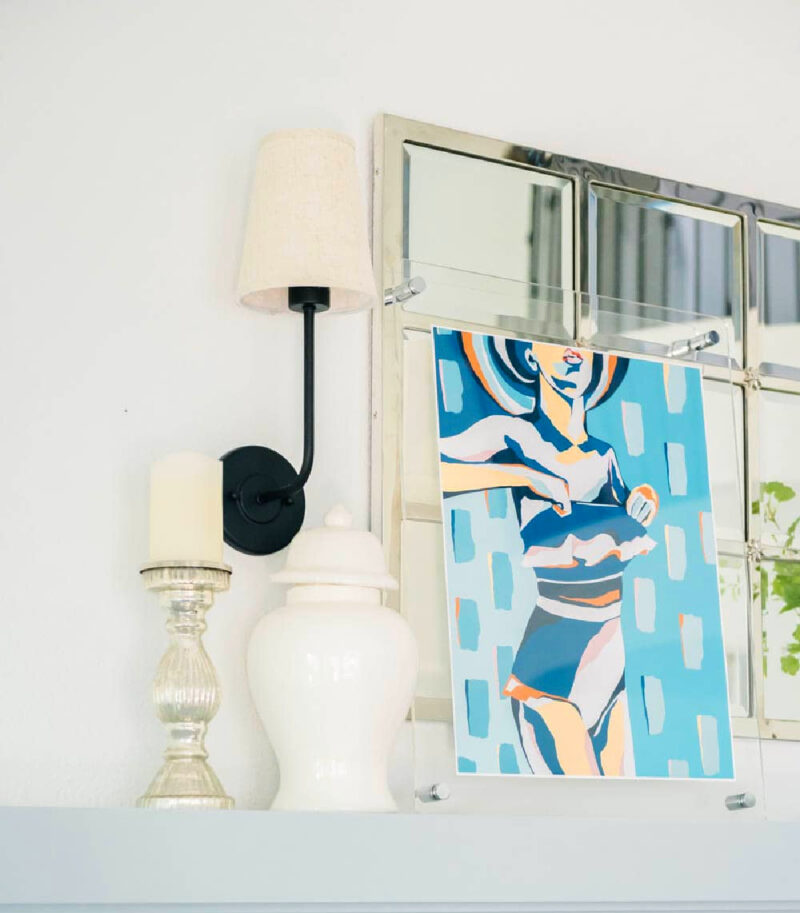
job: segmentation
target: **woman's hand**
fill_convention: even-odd
[[[557,476],[553,476],[533,470],[527,472],[528,486],[535,496],[542,499],[553,501],[553,510],[560,516],[566,516],[572,512],[571,500],[567,484],[563,479]]]
[[[659,504],[658,496],[654,489],[649,484],[642,484],[632,489],[625,505],[627,513],[635,520],[647,527],[654,518],[657,512]]]

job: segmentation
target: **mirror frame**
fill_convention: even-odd
[[[597,184],[718,212],[722,221],[741,224],[741,238],[742,340],[742,364],[731,368],[703,364],[704,376],[733,382],[744,391],[745,496],[744,539],[740,541],[717,540],[720,554],[746,559],[750,584],[750,718],[733,720],[735,735],[800,740],[800,721],[770,720],[764,717],[764,680],[762,672],[762,624],[760,607],[751,590],[760,573],[760,560],[782,557],[783,550],[762,544],[759,512],[752,507],[760,501],[758,393],[761,389],[800,395],[800,369],[787,368],[785,376],[760,372],[759,327],[762,287],[759,222],[797,230],[800,226],[800,209],[713,189],[385,114],[377,118],[374,134],[373,248],[376,273],[381,288],[387,290],[399,281],[406,252],[405,143],[413,143],[447,152],[569,177],[573,182],[573,283],[575,291],[591,294],[590,262],[591,184]],[[402,503],[400,490],[402,433],[402,331],[404,324],[401,307],[379,305],[373,314],[372,339],[371,528],[382,537],[390,572],[400,580]],[[450,701],[416,698],[416,714],[419,719],[450,720]],[[576,342],[587,338],[580,309],[575,307]],[[420,320],[429,327],[435,321],[428,317]],[[396,594],[387,603],[398,607]],[[800,560],[800,549],[790,560]],[[464,328],[481,329],[465,322]]]

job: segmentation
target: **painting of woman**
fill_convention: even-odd
[[[587,413],[614,394],[626,373],[627,358],[558,345],[462,332],[461,342],[466,363],[496,407],[460,432],[440,439],[441,483],[445,497],[459,493],[508,488],[511,494],[522,543],[522,565],[535,574],[537,596],[502,692],[509,698],[522,752],[532,773],[580,776],[627,776],[635,774],[627,709],[625,657],[621,623],[623,571],[633,559],[654,549],[657,544],[646,532],[660,505],[654,487],[644,484],[627,488],[613,446],[587,432]]]

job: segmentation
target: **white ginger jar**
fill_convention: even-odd
[[[285,810],[321,810],[396,811],[396,805],[388,787],[388,761],[395,737],[413,699],[418,667],[418,649],[409,625],[398,613],[381,605],[382,591],[398,587],[387,571],[381,544],[372,533],[352,530],[352,516],[340,505],[326,514],[324,527],[301,531],[289,548],[285,569],[273,575],[272,580],[290,585],[285,606],[267,613],[251,635],[248,653],[248,675],[255,704],[276,753],[280,768],[280,787],[271,808]]]

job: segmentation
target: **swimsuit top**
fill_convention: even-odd
[[[644,526],[629,516],[623,505],[598,502],[589,503],[573,502],[570,514],[561,517],[551,506],[543,509],[521,527],[524,550],[523,565],[534,568],[539,579],[578,581],[593,580],[620,573],[633,557],[648,553],[657,544],[647,534]],[[520,514],[521,499],[515,497]]]

